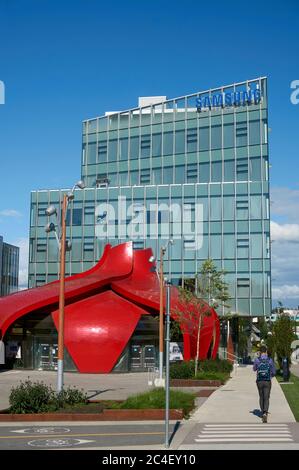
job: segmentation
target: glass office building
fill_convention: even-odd
[[[10,244],[3,242],[3,238],[4,237],[0,236],[0,296],[5,296],[17,291],[18,289],[19,263],[19,248]]]
[[[204,91],[170,100],[165,97],[139,98],[139,107],[121,112],[109,112],[104,116],[83,122],[81,174],[87,189],[75,191],[75,199],[70,205],[67,218],[67,235],[72,243],[72,249],[67,254],[66,274],[70,275],[88,269],[99,259],[107,242],[113,245],[132,239],[135,248],[151,247],[158,259],[161,246],[171,237],[175,241],[167,255],[164,269],[174,284],[182,284],[186,278],[192,278],[199,270],[204,260],[211,257],[219,269],[225,269],[231,296],[230,311],[246,316],[269,315],[271,310],[271,288],[268,143],[267,80],[262,77],[256,79]],[[31,192],[29,288],[58,279],[58,251],[54,233],[45,234],[44,226],[51,220],[44,213],[49,204],[59,207],[65,190],[44,190]]]

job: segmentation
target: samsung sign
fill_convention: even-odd
[[[220,93],[212,95],[200,97],[196,98],[196,107],[198,112],[202,111],[202,109],[210,109],[219,107],[244,106],[250,104],[259,104],[262,98],[261,92],[258,88],[254,90],[242,91],[238,91],[225,93]]]

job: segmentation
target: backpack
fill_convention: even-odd
[[[264,359],[259,359],[259,363],[257,369],[257,381],[270,381],[271,379],[271,370],[269,358],[262,358]]]

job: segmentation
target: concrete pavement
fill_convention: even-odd
[[[109,399],[114,400],[122,400],[127,398],[128,396],[150,390],[152,387],[148,385],[148,373],[101,374],[82,374],[67,372],[64,375],[64,382],[65,386],[75,386],[80,389],[82,388],[87,394],[88,398],[96,400]],[[19,385],[21,381],[24,381],[29,378],[33,382],[38,381],[42,381],[56,390],[57,378],[57,372],[53,371],[21,370],[0,371],[0,410],[9,407],[9,397],[11,388]]]
[[[256,377],[252,370],[252,365],[240,366],[236,369],[235,375],[222,387],[215,391],[193,415],[190,419],[197,423],[256,423],[259,419],[257,414],[259,409],[259,398],[255,380]],[[296,422],[282,390],[275,377],[272,381],[272,385],[269,410],[270,414],[269,420],[272,423],[287,423]]]
[[[258,415],[259,399],[254,374],[251,366],[239,366],[225,386],[219,388],[207,399],[198,401],[199,406],[187,421],[183,420],[173,438],[170,449],[188,450],[213,449],[299,449],[299,426],[296,422],[278,382],[273,378],[270,402],[270,416],[268,424],[262,424]],[[133,374],[94,375],[65,373],[65,384],[84,388],[87,393],[97,398],[107,398],[121,399],[131,394],[151,388],[148,384],[148,377],[147,373]],[[141,426],[160,425],[161,427],[155,430],[153,436],[142,430],[140,434],[141,440],[129,443],[120,436],[121,442],[111,436],[109,449],[163,449],[163,422],[143,422]],[[8,391],[13,383],[17,383],[29,376],[33,380],[42,380],[47,383],[51,383],[54,388],[56,383],[56,373],[51,372],[27,371],[12,371],[0,374],[0,394],[3,403],[3,386]],[[98,436],[92,432],[84,432],[84,426],[92,426],[86,422],[75,425],[83,427],[72,439],[83,439],[81,443],[70,444],[70,448],[104,448],[107,443],[103,441],[105,432]],[[10,433],[13,427],[41,426],[41,423],[19,423],[3,424],[1,425]],[[106,423],[102,422],[92,424],[98,426],[129,426],[130,432],[134,434],[134,423]],[[73,430],[74,423],[59,423],[42,423],[42,426],[67,426]],[[95,442],[84,442],[84,439],[90,439]],[[136,430],[142,423],[136,422]],[[86,434],[94,434],[93,436],[86,436]]]

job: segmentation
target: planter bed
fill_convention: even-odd
[[[62,413],[64,412],[56,413],[47,413],[25,414],[11,414],[4,410],[0,413],[0,422],[13,422],[20,421],[24,422],[43,421],[115,421],[146,420],[164,420],[165,416],[165,409],[105,409],[101,412],[97,413]],[[183,411],[181,410],[171,409],[169,415],[170,419],[174,420],[183,419]]]
[[[221,380],[207,380],[187,379],[171,379],[170,382],[170,386],[173,387],[219,387],[223,384]]]

